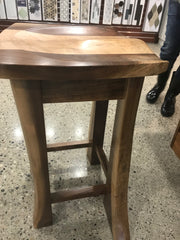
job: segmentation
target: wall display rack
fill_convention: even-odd
[[[47,23],[48,22],[70,24],[98,24],[115,29],[120,35],[139,38],[148,42],[158,42],[158,34],[166,0],[0,0],[0,32],[15,22],[43,22]]]

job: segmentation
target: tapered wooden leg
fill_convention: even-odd
[[[93,104],[91,114],[91,118],[89,130],[89,140],[91,140],[93,144],[93,147],[88,149],[88,153],[87,153],[89,160],[91,164],[99,164],[99,161],[96,152],[96,146],[99,147],[103,147],[104,136],[106,121],[108,105],[108,101],[95,101],[97,102],[93,102]]]
[[[50,190],[48,168],[46,145],[45,131],[43,111],[43,107],[41,98],[41,94],[40,81],[31,81],[15,80],[11,80],[11,84],[19,115],[25,139],[30,162],[31,167],[31,171],[33,175],[34,187],[34,194],[35,198],[34,205],[34,215],[33,219],[34,227],[38,228],[52,224],[52,216],[50,196]]]
[[[114,240],[129,240],[130,238],[128,219],[128,199],[127,195],[128,191],[128,184],[130,165],[132,145],[133,133],[137,110],[141,91],[143,82],[143,78],[138,78],[134,79],[129,79],[128,82],[127,94],[124,100],[119,100],[117,106],[113,133],[111,149],[109,167],[108,171],[107,184],[109,188],[109,193],[105,197],[105,206],[112,230]]]

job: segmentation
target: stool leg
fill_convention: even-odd
[[[93,102],[91,114],[91,117],[89,129],[89,140],[92,140],[93,144],[92,148],[89,148],[87,154],[89,160],[91,164],[99,164],[99,161],[96,153],[95,146],[102,147],[103,147],[104,136],[106,120],[107,113],[108,107],[108,101],[95,101],[97,102]]]
[[[125,99],[118,101],[113,132],[112,142],[111,149],[107,181],[107,185],[109,188],[109,194],[105,195],[105,200],[104,202],[105,206],[112,230],[114,240],[129,240],[130,238],[128,219],[128,184],[130,165],[132,145],[133,133],[137,110],[141,91],[143,82],[143,78],[138,78],[134,79],[128,79],[128,84],[127,91]]]
[[[46,146],[45,129],[44,122],[43,107],[41,98],[41,94],[40,81],[11,80],[11,84],[19,115],[25,139],[30,162],[31,170],[33,175],[34,187],[34,215],[33,219],[34,227],[37,228],[45,226],[52,224],[52,216],[50,196],[50,190],[48,168],[47,153]]]

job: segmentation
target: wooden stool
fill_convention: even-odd
[[[34,181],[34,227],[38,228],[52,224],[52,217],[51,204],[72,199],[105,194],[105,207],[112,231],[114,240],[125,239],[130,239],[128,221],[127,194],[134,124],[144,77],[148,75],[159,74],[167,69],[168,62],[162,61],[156,56],[152,52],[143,41],[119,36],[110,28],[90,26],[77,26],[48,24],[33,24],[19,23],[12,26],[0,34],[0,77],[10,79],[25,139]],[[88,156],[91,164],[101,163],[107,179],[106,184],[73,190],[50,193],[47,152],[77,148],[88,147]],[[91,118],[89,140],[80,142],[54,144],[46,145],[43,109],[43,103],[70,102],[78,101],[94,101]],[[111,148],[110,159],[108,162],[103,149],[103,141],[108,103],[109,99],[118,99]]]
[[[171,142],[171,147],[179,159],[180,159],[180,120],[178,124],[178,125],[174,134],[173,138]]]

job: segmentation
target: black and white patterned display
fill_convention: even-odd
[[[143,27],[143,31],[158,32],[159,30],[161,20],[164,6],[165,4],[165,0],[152,0],[148,2],[148,6],[146,12],[145,19]]]
[[[25,20],[49,21],[72,22],[72,23],[99,24],[99,23],[109,25],[123,25],[142,26],[142,30],[152,32],[158,32],[160,24],[165,3],[165,0],[97,0],[0,0],[0,19]],[[145,5],[146,6],[146,13],[145,10]]]
[[[125,25],[131,25],[132,21],[133,13],[136,1],[137,0],[126,0],[125,3],[123,17],[122,24]]]
[[[38,20],[36,21],[42,20],[42,14],[41,5],[41,1],[39,0],[28,0],[28,5],[29,15],[29,19],[32,20]]]
[[[145,4],[145,0],[137,0],[135,6],[133,15],[132,24],[133,25],[140,26],[142,23],[142,19],[144,11]]]
[[[122,23],[122,19],[124,7],[125,1],[123,0],[119,1],[121,0],[116,0],[114,1],[113,16],[112,23],[115,24],[120,24]]]

